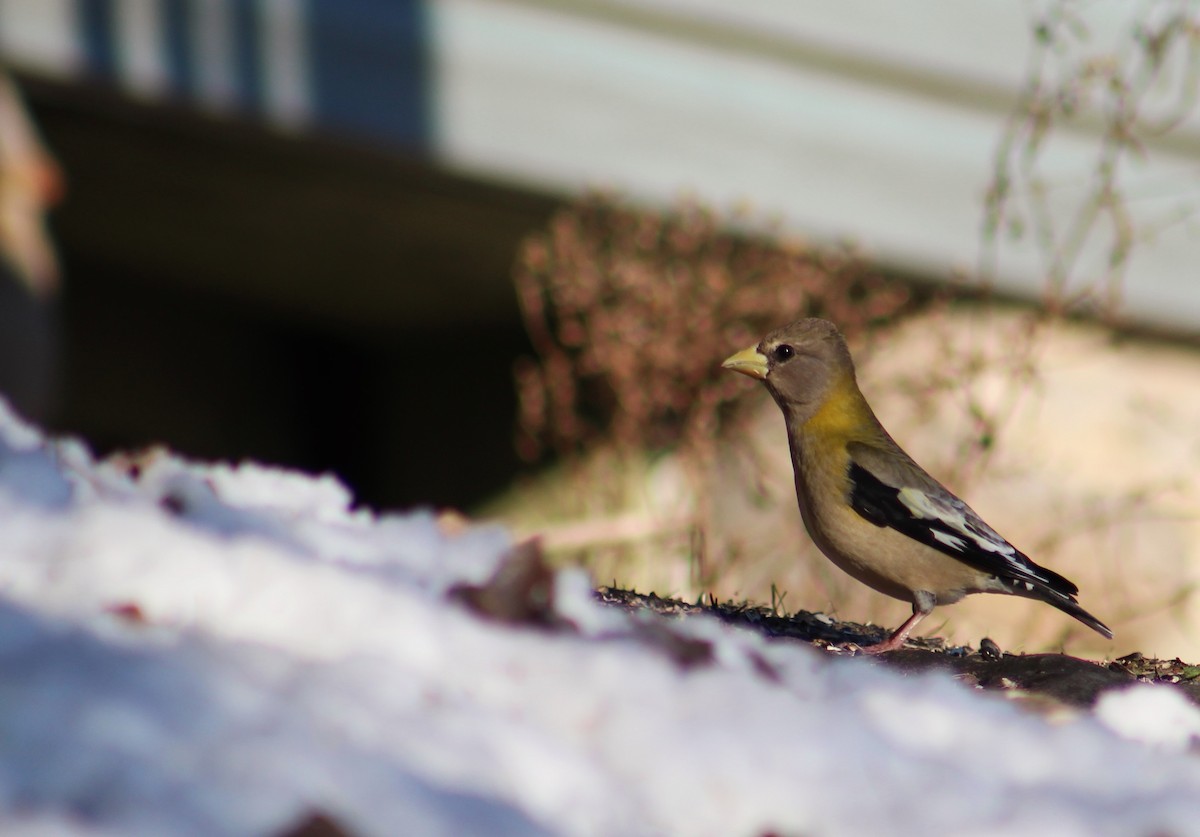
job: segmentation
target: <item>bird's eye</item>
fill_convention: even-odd
[[[784,344],[777,347],[773,353],[774,359],[778,362],[784,362],[794,356],[795,350],[790,345]]]

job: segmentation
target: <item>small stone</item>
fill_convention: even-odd
[[[1003,658],[1003,653],[997,643],[988,637],[984,637],[980,642],[979,654],[985,658],[997,660]]]

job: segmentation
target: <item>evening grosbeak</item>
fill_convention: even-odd
[[[768,334],[761,342],[724,360],[724,367],[763,381],[785,418],[800,510],[806,529],[823,554],[848,574],[881,593],[912,603],[913,614],[885,641],[861,650],[876,654],[902,647],[911,630],[938,605],[953,603],[971,593],[1001,593],[1042,600],[1111,639],[1112,631],[1076,603],[1077,586],[1065,578],[1034,563],[991,528],[973,510],[922,469],[886,432],[857,386],[854,364],[844,339],[832,322],[812,318],[797,321]]]

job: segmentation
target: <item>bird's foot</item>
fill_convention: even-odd
[[[904,645],[909,634],[916,626],[933,609],[933,600],[929,594],[925,594],[930,600],[921,606],[922,602],[918,599],[918,604],[914,605],[914,612],[904,623],[885,640],[879,643],[861,648],[859,653],[871,655],[875,655],[901,649]]]
[[[901,649],[905,644],[907,638],[905,634],[901,634],[897,632],[885,640],[875,644],[859,648],[857,653],[869,655],[875,655]]]

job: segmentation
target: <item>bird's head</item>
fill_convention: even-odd
[[[723,362],[723,367],[762,381],[785,413],[802,423],[814,413],[834,387],[854,382],[854,369],[852,360],[844,339],[834,324],[824,319],[809,318],[796,321],[770,333],[757,345],[732,355]]]

